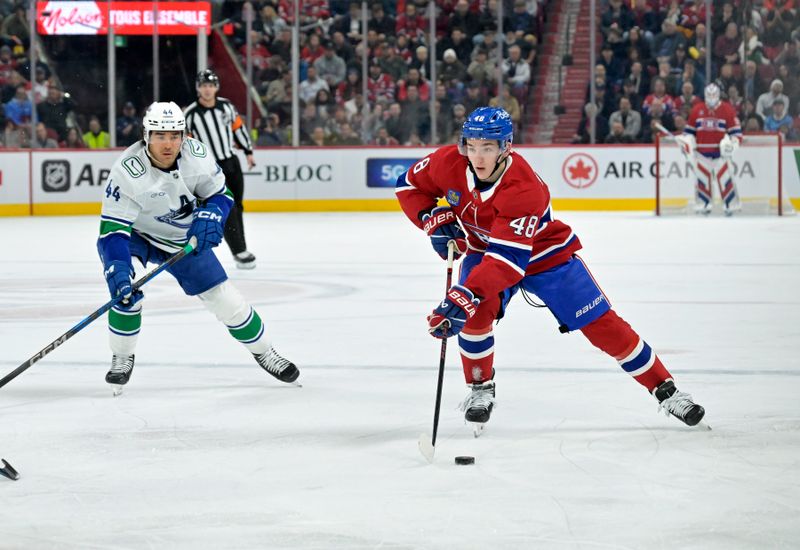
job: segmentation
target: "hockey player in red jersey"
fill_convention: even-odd
[[[396,193],[403,210],[410,220],[428,235],[437,254],[446,259],[448,241],[456,241],[459,255],[463,254],[458,281],[428,317],[429,331],[437,339],[457,335],[465,379],[471,390],[462,404],[466,421],[473,423],[477,434],[490,417],[495,400],[493,323],[503,315],[507,303],[519,289],[535,295],[547,306],[558,321],[560,332],[581,331],[593,345],[615,358],[622,368],[659,400],[660,408],[691,426],[699,423],[705,410],[691,400],[691,396],[677,390],[669,372],[649,345],[613,310],[577,252],[581,242],[569,226],[553,217],[548,187],[524,159],[512,151],[513,128],[509,114],[501,108],[481,107],[472,112],[464,123],[459,144],[444,146],[421,160],[397,179]],[[449,206],[437,206],[437,199],[444,198]]]
[[[696,104],[692,109],[683,134],[676,138],[684,155],[689,159],[696,176],[695,209],[698,213],[709,214],[713,206],[713,185],[715,180],[723,205],[725,214],[729,216],[741,209],[741,203],[734,180],[732,156],[740,144],[742,133],[739,121],[734,108],[731,104],[720,99],[720,88],[712,82],[704,90],[705,102]]]

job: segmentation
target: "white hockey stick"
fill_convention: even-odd
[[[659,131],[663,137],[673,142],[678,146],[681,153],[689,164],[695,176],[697,177],[698,171],[696,161],[694,157],[694,151],[687,152],[682,145],[677,139],[677,136],[673,135],[669,130],[657,121],[654,125]]]

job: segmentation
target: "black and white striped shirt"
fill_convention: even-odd
[[[248,154],[252,154],[252,143],[247,129],[233,104],[225,98],[217,97],[213,108],[206,108],[198,102],[192,103],[185,111],[186,127],[191,136],[209,146],[218,162],[235,156],[233,149],[234,142]]]

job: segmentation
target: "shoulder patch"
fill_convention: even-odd
[[[207,149],[205,145],[201,142],[193,139],[188,139],[187,142],[189,144],[190,152],[193,156],[200,158],[205,158],[207,155]]]
[[[452,206],[459,206],[461,198],[461,194],[457,191],[453,189],[449,189],[446,196],[446,201]]]
[[[122,160],[121,164],[131,177],[136,178],[140,177],[146,173],[146,168],[142,162],[138,157],[132,156],[133,157],[128,157]]]

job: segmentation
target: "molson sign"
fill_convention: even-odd
[[[157,26],[159,35],[195,35],[198,28],[205,28],[209,33],[211,23],[210,2],[130,2],[110,1],[50,1],[37,3],[37,24],[38,32],[43,35],[106,35],[110,24],[117,35],[152,35],[154,31],[154,7],[157,7]]]

